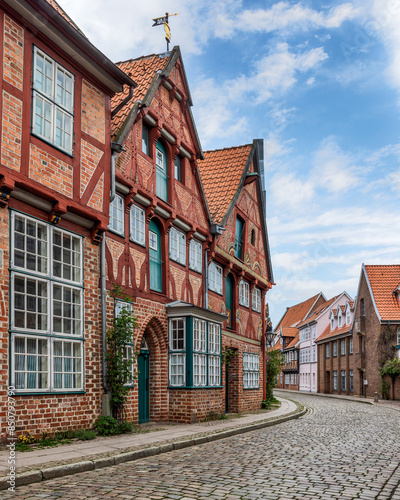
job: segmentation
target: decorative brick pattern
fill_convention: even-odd
[[[172,265],[170,265],[170,273],[172,274],[175,284],[176,298],[177,300],[181,300],[182,296],[182,286],[186,277],[186,272]]]
[[[3,69],[3,79],[20,90],[23,88],[23,60],[24,38],[24,31],[22,27],[12,19],[6,15],[4,17],[4,46]]]
[[[141,276],[141,269],[146,257],[144,253],[139,251],[135,249],[130,248],[130,252],[135,265],[135,276],[136,286],[138,287],[140,286]]]
[[[118,242],[110,238],[106,238],[106,244],[110,251],[112,257],[113,271],[114,280],[117,278],[118,274],[118,262],[121,255],[124,250],[124,244]]]
[[[95,87],[83,79],[82,86],[82,131],[96,139],[103,144],[105,143],[105,95]]]
[[[199,297],[199,290],[201,286],[202,282],[202,279],[194,276],[193,275],[189,275],[189,280],[193,290],[193,303],[200,306],[201,301],[201,297]]]
[[[188,209],[191,204],[192,200],[192,196],[191,195],[188,191],[177,184],[175,184],[176,193],[181,205],[182,211],[185,215],[188,211]]]
[[[2,132],[1,155],[1,161],[3,165],[18,171],[20,170],[21,162],[21,148],[22,126],[22,101],[3,90],[3,109]]]
[[[86,141],[82,140],[81,145],[81,168],[80,191],[81,198],[86,189],[88,184],[92,177],[94,172],[98,165],[104,153],[103,151],[97,148]]]
[[[94,209],[98,210],[102,212],[103,210],[103,206],[104,184],[104,173],[102,173],[100,178],[97,183],[95,188],[87,204],[90,207]]]
[[[72,199],[73,191],[73,167],[41,149],[33,144],[30,144],[30,150],[29,173],[30,177],[43,185],[60,193]]]

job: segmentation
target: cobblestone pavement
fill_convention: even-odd
[[[27,499],[47,498],[82,499],[95,499],[106,498],[147,500],[158,499],[194,500],[203,499],[236,500],[267,499],[381,499],[400,500],[400,416],[398,411],[383,407],[310,396],[300,394],[289,397],[309,407],[309,413],[302,418],[264,429],[198,446],[175,451],[137,461],[17,488],[15,493],[1,492],[0,498]]]

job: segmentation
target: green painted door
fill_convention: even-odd
[[[227,323],[228,328],[233,328],[233,279],[231,275],[232,274],[228,274],[225,280],[225,302],[226,312],[228,316]]]
[[[138,359],[138,395],[139,417],[139,424],[144,423],[149,421],[149,351],[141,350]]]
[[[155,291],[162,292],[162,270],[161,247],[161,233],[160,229],[154,221],[150,221],[149,228],[149,249],[150,271],[150,289]]]
[[[167,167],[167,157],[165,149],[162,143],[158,142],[156,148],[156,193],[158,197],[168,202],[168,193],[167,186],[168,182]]]

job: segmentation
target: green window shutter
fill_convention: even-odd
[[[151,221],[149,225],[149,229],[153,234],[153,243],[149,250],[150,270],[150,289],[155,291],[162,292],[162,269],[161,246],[161,232],[159,228],[155,222]]]
[[[168,201],[168,189],[167,160],[167,156],[166,151],[164,147],[159,140],[156,147],[156,192],[157,196],[165,201]]]
[[[243,236],[244,224],[242,220],[238,217],[236,219],[235,246],[235,250],[234,254],[236,258],[242,259]]]

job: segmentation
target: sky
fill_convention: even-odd
[[[180,14],[170,18],[171,46],[180,45],[193,101],[193,111],[203,150],[249,144],[256,138],[264,138],[267,200],[267,221],[275,285],[267,295],[272,322],[276,325],[286,308],[322,291],[327,299],[346,290],[353,298],[356,293],[362,264],[400,264],[400,133],[399,122],[400,98],[400,0],[309,1],[213,0],[153,0],[146,2],[119,0],[58,0],[60,4],[96,46],[115,62],[166,51],[163,27],[152,27],[152,19],[163,16],[166,12]]]

